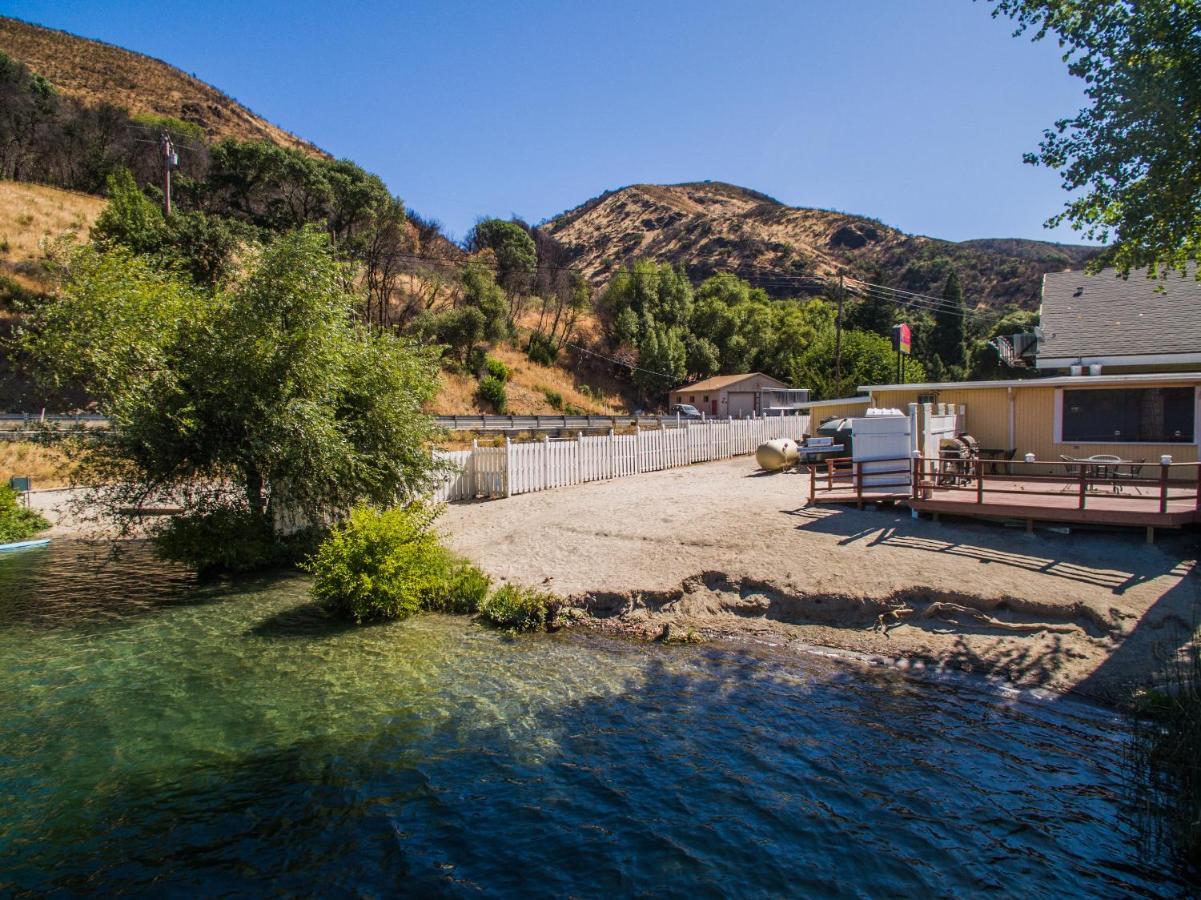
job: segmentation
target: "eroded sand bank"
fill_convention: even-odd
[[[1187,640],[1201,604],[1201,580],[1195,572],[1196,534],[1164,535],[1156,547],[1144,544],[1141,533],[1035,533],[982,522],[913,520],[905,508],[858,511],[840,507],[804,508],[807,481],[799,475],[758,475],[750,458],[738,459],[492,501],[450,506],[441,523],[447,541],[496,578],[546,588],[588,612],[594,625],[655,637],[669,624],[678,633],[754,637],[778,643],[816,644],[892,659],[922,659],[972,671],[999,672],[1019,684],[1074,690],[1103,699],[1121,699],[1150,678],[1163,659]]]

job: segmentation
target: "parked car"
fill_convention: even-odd
[[[699,420],[703,418],[702,414],[694,405],[688,404],[676,404],[671,408],[670,415],[677,415],[683,419],[694,419]]]

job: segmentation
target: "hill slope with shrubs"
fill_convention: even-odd
[[[806,290],[804,276],[830,276],[842,271],[861,279],[919,293],[939,294],[948,275],[947,261],[957,270],[970,306],[1038,308],[1042,273],[1079,267],[1098,251],[1094,248],[1026,240],[986,239],[959,243],[906,234],[875,219],[828,210],[790,207],[762,193],[717,181],[668,185],[637,184],[608,192],[549,220],[542,229],[573,252],[573,263],[595,283],[607,282],[618,269],[640,258],[682,267],[695,282],[719,272],[735,273],[779,297]]]

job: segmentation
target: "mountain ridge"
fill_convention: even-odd
[[[60,93],[90,105],[108,103],[127,109],[131,114],[169,117],[199,125],[211,141],[231,137],[243,140],[265,140],[317,156],[329,157],[322,149],[263,118],[212,85],[160,59],[115,45],[6,16],[0,16],[0,49],[52,83]]]
[[[603,281],[618,268],[642,257],[685,267],[691,276],[701,278],[719,271],[735,272],[754,282],[757,271],[769,293],[786,294],[789,280],[799,284],[805,276],[830,277],[840,273],[921,293],[940,293],[949,265],[957,269],[969,297],[982,307],[1037,307],[1042,273],[1079,266],[1099,252],[1098,248],[1014,238],[985,238],[959,242],[905,233],[872,217],[839,211],[789,206],[765,193],[726,182],[704,181],[662,185],[639,183],[607,191],[545,221],[541,227],[571,251],[574,265],[596,284]]]

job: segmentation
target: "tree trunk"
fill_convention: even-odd
[[[252,510],[259,515],[264,515],[266,508],[266,502],[263,477],[256,467],[246,467],[245,472],[245,490],[247,499]]]

